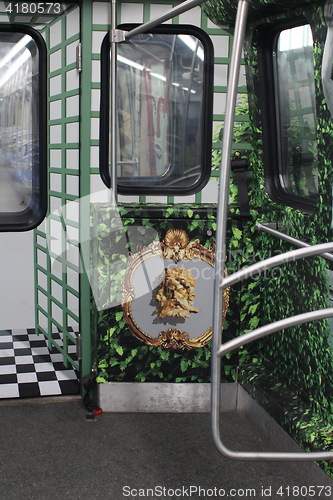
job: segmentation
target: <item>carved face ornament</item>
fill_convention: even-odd
[[[192,305],[195,297],[195,287],[196,281],[189,270],[188,268],[180,269],[174,268],[165,270],[165,277],[161,287],[156,294],[155,298],[159,304],[155,310],[161,318],[172,317],[189,318],[191,313],[196,313],[200,311]]]
[[[186,248],[189,243],[189,238],[185,231],[178,229],[173,230],[169,230],[166,234],[163,243],[164,256],[175,261],[176,263],[185,258],[186,258]]]

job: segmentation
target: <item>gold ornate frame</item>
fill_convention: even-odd
[[[158,255],[163,259],[169,259],[177,263],[181,260],[190,260],[197,258],[205,262],[214,268],[215,260],[215,245],[211,245],[210,248],[206,248],[201,245],[199,239],[190,241],[186,231],[179,229],[168,230],[162,242],[155,241],[129,258],[123,283],[122,306],[124,313],[124,318],[132,334],[139,340],[150,346],[173,350],[180,350],[182,351],[196,349],[204,346],[211,340],[212,334],[212,327],[193,339],[189,339],[188,333],[175,328],[170,328],[166,331],[161,331],[156,338],[151,336],[142,330],[135,321],[132,314],[132,302],[135,297],[133,285],[133,277],[135,272],[144,261]],[[226,314],[229,302],[229,290],[225,290],[223,300],[223,321]]]

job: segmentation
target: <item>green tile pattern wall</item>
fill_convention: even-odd
[[[76,341],[76,334],[79,328],[79,224],[79,156],[80,110],[79,106],[80,76],[76,66],[76,48],[80,39],[80,15],[78,6],[72,5],[55,17],[41,30],[47,44],[48,84],[48,197],[49,211],[46,219],[35,231],[35,275],[36,297],[36,324],[37,332],[42,333],[48,338],[50,346],[54,345],[63,355],[65,364],[71,363],[78,370],[78,363],[67,350],[68,341]],[[59,329],[63,335],[63,344],[59,344],[51,334]]]

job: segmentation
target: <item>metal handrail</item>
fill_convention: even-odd
[[[111,0],[111,29],[109,34],[110,38],[110,132],[109,143],[110,157],[109,170],[111,182],[111,204],[117,206],[117,128],[117,115],[118,111],[117,106],[117,44],[113,36],[114,31],[116,30],[117,22],[117,0]]]
[[[218,351],[217,355],[222,357],[228,353],[230,353],[240,347],[271,334],[294,326],[312,321],[333,317],[333,308],[327,308],[325,309],[304,313],[283,319],[278,321],[261,327],[244,334],[229,341],[223,344]]]
[[[230,163],[237,91],[241,55],[249,3],[249,0],[239,0],[238,3],[228,86],[225,118],[217,215],[216,253],[214,292],[212,364],[211,401],[212,423],[212,432],[215,445],[222,454],[231,459],[250,460],[285,461],[300,461],[333,460],[333,451],[327,452],[301,452],[297,453],[283,452],[238,452],[230,450],[222,443],[220,435],[220,418],[221,396],[220,384],[221,380],[221,357],[240,346],[285,328],[321,318],[333,317],[333,308],[310,312],[282,320],[272,324],[254,330],[222,345],[222,329],[223,291],[230,286],[250,277],[255,273],[305,257],[319,255],[333,250],[333,242],[295,250],[273,257],[252,265],[224,278],[224,258],[226,254],[226,233],[229,191]]]
[[[285,452],[236,452],[229,449],[222,443],[220,436],[219,420],[220,410],[220,363],[216,363],[219,367],[219,372],[212,371],[212,396],[218,394],[218,398],[212,399],[212,421],[213,439],[219,451],[228,458],[245,460],[296,461],[333,460],[333,451],[325,452],[299,452],[295,453]],[[264,326],[242,335],[216,347],[215,355],[218,360],[222,357],[240,347],[271,334],[296,325],[316,320],[333,317],[333,307],[321,310],[313,311],[287,318],[278,321]],[[324,244],[320,244],[283,253],[283,254],[266,259],[253,265],[234,273],[221,281],[219,289],[223,290],[241,281],[250,277],[256,272],[270,268],[306,257],[320,255],[324,252],[333,250],[333,242]]]
[[[265,232],[276,237],[294,245],[300,247],[310,247],[311,245],[296,238],[281,232],[268,226],[263,223],[256,223],[255,226],[259,231]],[[333,254],[328,253],[324,253],[320,255],[320,256],[329,261],[333,261]]]
[[[218,352],[218,356],[221,357],[241,346],[280,330],[293,326],[314,320],[322,319],[326,318],[333,317],[333,308],[309,312],[279,321],[252,331],[228,342],[223,345]],[[216,428],[213,434],[215,444],[220,452],[225,456],[231,459],[247,460],[286,461],[317,461],[332,460],[333,456],[333,451],[321,452],[237,452],[229,449],[221,441],[219,428]],[[220,408],[215,408],[219,415]]]
[[[161,15],[153,19],[148,21],[133,29],[125,33],[125,39],[128,40],[137,35],[144,33],[153,28],[164,22],[173,18],[205,2],[207,0],[185,0],[184,2],[170,9]]]
[[[333,242],[329,242],[305,247],[286,252],[283,253],[258,262],[240,270],[226,277],[222,276],[220,283],[220,288],[223,290],[245,279],[252,277],[261,271],[273,268],[279,265],[283,265],[306,257],[321,255],[326,252],[333,251]]]

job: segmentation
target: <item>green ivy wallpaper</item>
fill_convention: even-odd
[[[149,234],[144,228],[155,228],[161,241],[169,229],[182,229],[186,231],[191,241],[198,239],[205,248],[209,248],[214,241],[216,226],[215,206],[173,205],[160,207],[144,205],[118,207],[123,225],[117,231],[113,229],[111,239],[109,229],[115,226],[114,209],[108,205],[96,204],[92,214],[92,252],[98,285],[100,289],[100,303],[104,301],[106,308],[98,311],[92,297],[93,312],[92,337],[97,338],[96,349],[97,357],[96,362],[97,382],[101,383],[110,381],[169,382],[208,382],[210,378],[210,343],[206,346],[198,349],[182,352],[166,350],[145,345],[134,337],[125,323],[122,306],[106,307],[112,300],[112,296],[121,296],[121,288],[126,268],[113,274],[112,289],[105,269],[116,269],[112,265],[122,259],[126,260],[129,255],[118,254],[117,243],[121,249],[129,248],[129,239],[126,235],[131,227],[131,252],[135,252],[137,248],[144,247],[150,243]],[[230,296],[225,325],[226,334],[230,339],[238,334],[239,301],[240,295],[239,290],[235,289]],[[234,225],[230,225],[229,229],[231,249],[239,251],[242,232]],[[238,363],[235,357],[230,357],[224,368],[224,380],[234,380]],[[227,263],[228,272],[233,272],[238,264],[234,259]]]
[[[301,5],[320,3],[321,0],[302,0],[302,3],[298,0],[251,0],[249,3],[249,15],[250,19],[262,19],[267,16],[270,17],[275,14],[282,16],[288,15],[291,9],[297,8]],[[202,9],[213,22],[217,24],[227,23],[234,24],[237,8],[237,2],[233,1],[211,1],[209,0],[204,3]]]

